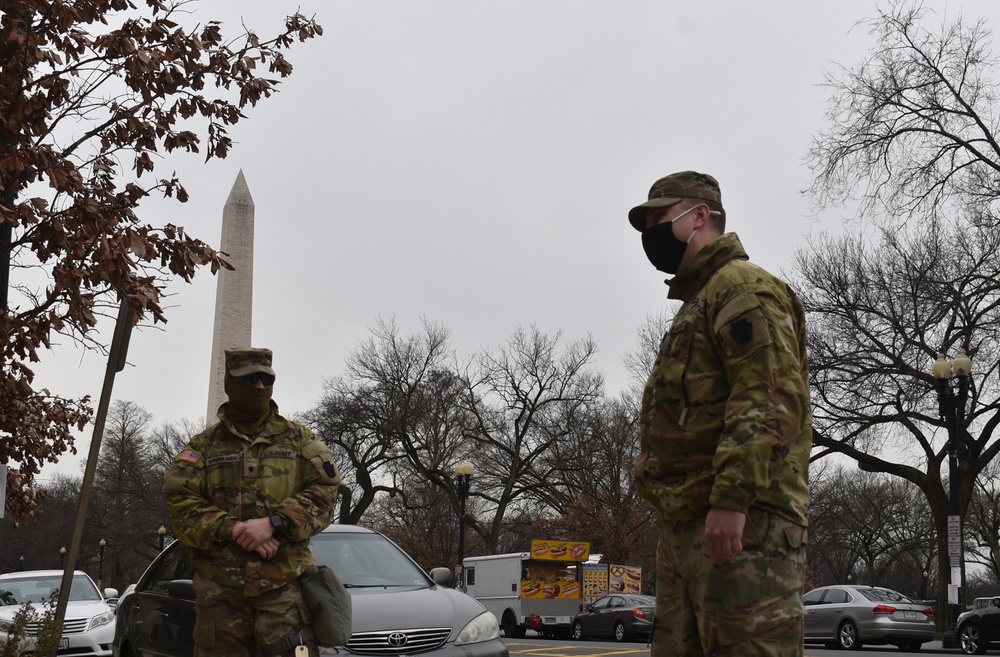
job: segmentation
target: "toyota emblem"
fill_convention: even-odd
[[[408,640],[407,635],[401,632],[392,632],[388,637],[388,644],[393,647],[400,647],[405,646]]]

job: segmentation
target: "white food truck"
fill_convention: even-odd
[[[530,552],[464,558],[462,584],[467,594],[475,598],[496,616],[507,637],[516,638],[524,637],[527,630],[532,629],[548,637],[569,637],[572,619],[581,609],[583,584],[581,564],[589,559],[589,544],[585,542],[540,540],[534,540]]]

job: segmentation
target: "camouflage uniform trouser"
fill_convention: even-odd
[[[284,586],[256,597],[245,598],[242,591],[225,586],[196,573],[193,581],[197,592],[194,637],[194,657],[256,657],[261,650],[301,630],[309,618],[298,579],[293,580]],[[305,642],[311,657],[319,657],[316,639]],[[289,650],[280,654],[292,655],[293,651]]]
[[[742,541],[744,550],[728,564],[716,567],[711,561],[706,545],[703,520],[662,529],[658,545],[656,567],[656,606],[650,657],[801,657],[803,653],[803,608],[801,594],[804,582],[806,558],[806,529],[774,515],[752,508],[748,513]]]

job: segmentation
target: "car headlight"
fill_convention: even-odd
[[[114,612],[109,611],[94,617],[90,623],[89,630],[92,630],[96,628],[113,622],[115,618]]]
[[[0,632],[5,634],[10,632],[13,625],[13,621],[9,619],[4,618],[0,618]]]
[[[479,643],[499,638],[499,626],[496,617],[491,612],[486,611],[471,621],[463,628],[455,642],[456,646]]]

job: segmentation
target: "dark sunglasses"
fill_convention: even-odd
[[[254,372],[249,374],[244,375],[234,378],[238,383],[245,386],[254,386],[257,381],[260,381],[264,387],[272,387],[276,376],[262,372]]]

